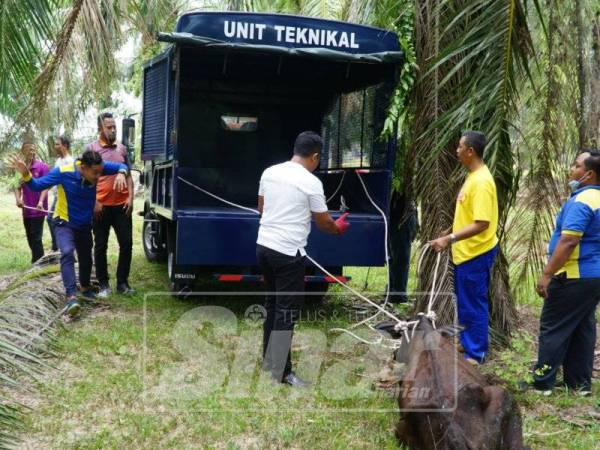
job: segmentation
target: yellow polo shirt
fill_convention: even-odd
[[[457,198],[454,219],[452,230],[453,234],[476,221],[489,221],[489,227],[481,233],[464,240],[459,241],[452,245],[452,256],[454,264],[460,264],[489,251],[497,245],[498,239],[496,235],[498,223],[498,209],[496,185],[488,168],[485,165],[468,174]]]

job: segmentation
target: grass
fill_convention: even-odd
[[[136,215],[131,283],[139,291],[134,297],[115,296],[108,300],[110,310],[86,310],[82,320],[69,324],[59,333],[57,349],[62,358],[53,362],[60,368],[46,373],[33,392],[17,393],[20,400],[32,408],[27,412],[21,448],[215,448],[224,449],[269,448],[400,449],[392,431],[398,418],[394,399],[382,391],[371,390],[371,381],[383,364],[388,352],[369,352],[367,346],[326,331],[333,327],[346,326],[354,319],[347,300],[336,288],[326,308],[305,311],[294,338],[294,360],[300,374],[319,382],[316,387],[300,392],[267,382],[259,369],[257,356],[262,330],[244,316],[248,307],[261,301],[257,294],[239,295],[240,286],[222,286],[206,283],[200,289],[220,292],[187,300],[145,293],[166,291],[166,267],[146,262],[140,242],[141,222]],[[554,397],[539,399],[532,393],[517,394],[524,413],[524,430],[528,444],[537,449],[592,449],[600,440],[599,423],[568,422],[560,414],[569,410],[577,418],[577,409],[591,408],[598,399],[580,399],[559,391]],[[0,275],[22,271],[29,265],[29,254],[18,212],[5,205],[10,196],[0,197],[0,253]],[[511,383],[526,376],[535,352],[535,332],[524,329],[510,349],[497,354],[487,368]],[[381,292],[385,282],[385,270],[372,269],[369,274],[368,291]],[[352,268],[347,271],[353,278],[353,285],[363,289],[367,273],[365,269]],[[110,272],[116,269],[117,241],[111,236],[109,254]],[[224,307],[207,322],[198,319],[209,317],[211,306]],[[337,386],[326,383],[328,379],[340,380]],[[536,314],[540,306],[527,306]]]

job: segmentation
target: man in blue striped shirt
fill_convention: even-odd
[[[586,395],[590,395],[596,332],[595,310],[600,298],[600,153],[596,150],[586,150],[579,154],[571,168],[569,184],[573,191],[570,197],[563,205],[556,219],[556,226],[548,247],[549,259],[536,286],[537,293],[545,299],[540,320],[540,328],[538,360],[533,372],[534,387],[546,395],[550,394],[554,386],[558,370],[562,364],[565,386]]]
[[[94,294],[90,289],[90,282],[92,263],[92,234],[91,230],[93,213],[96,200],[96,185],[101,175],[117,175],[114,182],[114,189],[120,191],[126,189],[127,166],[123,164],[103,161],[100,154],[92,150],[88,150],[74,163],[52,169],[45,177],[33,178],[27,165],[15,155],[8,160],[14,169],[21,173],[24,183],[33,191],[41,191],[57,185],[57,202],[53,217],[57,242],[61,255],[61,274],[67,297],[67,313],[73,317],[79,312],[80,306],[76,298],[77,291],[74,264],[74,252],[77,252],[79,267],[79,278],[83,297],[93,298]]]

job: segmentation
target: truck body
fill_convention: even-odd
[[[329,209],[335,218],[347,207],[352,227],[342,236],[323,235],[313,224],[306,251],[318,262],[340,276],[344,266],[384,266],[384,220],[366,194],[388,215],[396,139],[382,140],[380,136],[402,58],[396,34],[385,30],[336,21],[275,14],[197,12],[181,16],[173,33],[159,33],[159,40],[170,43],[164,52],[144,66],[141,154],[145,191],[143,244],[147,257],[152,260],[166,260],[173,289],[178,290],[207,275],[223,281],[260,280],[255,253],[260,216],[227,204],[208,193],[249,208],[256,208],[259,180],[264,168],[291,159],[295,136],[307,129],[322,134],[324,146],[317,176],[322,180]],[[311,266],[307,267],[307,282],[324,283],[333,281]],[[367,189],[360,184],[359,173]]]

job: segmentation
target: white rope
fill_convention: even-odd
[[[434,321],[435,321],[435,313],[433,310],[433,306],[441,291],[441,283],[438,289],[437,285],[439,268],[441,260],[441,252],[437,252],[432,284],[429,293],[429,298],[426,311],[426,315]],[[417,274],[421,275],[422,262],[427,251],[431,250],[431,246],[429,243],[425,243],[422,248],[420,256],[417,265]],[[448,266],[448,258],[446,260],[440,280],[443,280],[447,272]]]
[[[323,267],[309,255],[307,254],[307,258],[324,273],[334,279],[338,283],[377,309],[392,319],[399,323],[402,323],[402,321],[379,305],[366,297],[340,280],[334,275],[332,274]],[[201,188],[179,176],[178,179],[206,194],[231,206],[250,211],[258,214],[260,213],[256,210],[242,206],[224,199]],[[386,229],[387,231],[387,224]]]
[[[364,343],[368,345],[377,345],[386,348],[394,350],[400,348],[401,343],[401,339],[394,339],[384,338],[378,331],[378,339],[371,341],[369,341],[359,336],[347,329],[343,328],[333,328],[328,331],[333,332],[333,331],[340,332],[347,334],[358,341]]]
[[[342,176],[340,181],[337,187],[332,195],[327,199],[326,198],[326,203],[330,203],[328,202],[333,199],[340,189],[344,180],[346,173],[345,169],[342,173]]]
[[[42,212],[49,214],[53,213],[53,211],[49,210],[47,210],[35,207],[25,206],[27,205],[22,205],[21,208],[26,209]]]
[[[412,335],[419,321],[417,320],[408,322],[398,319],[396,316],[385,309],[389,296],[389,255],[387,243],[387,220],[383,212],[372,199],[359,173],[356,172],[368,198],[384,219],[385,237],[385,253],[388,276],[388,284],[386,290],[386,297],[383,306],[379,305],[351,287],[343,282],[323,267],[308,254],[306,256],[315,266],[342,286],[378,310],[376,314],[367,319],[360,322],[359,324],[363,324],[375,318],[382,313],[397,323],[394,327],[397,331],[402,330],[408,341],[408,328],[413,326]],[[374,341],[369,341],[344,328],[335,328],[331,330],[346,333],[359,341],[369,345],[378,345],[394,349],[398,349],[403,338],[397,339],[386,339],[393,344],[389,346],[383,344],[383,337],[379,332],[369,325],[370,329],[378,332],[379,338]],[[210,192],[205,190],[178,175],[178,179],[215,199],[234,207],[259,214],[257,210],[239,205],[224,199]]]
[[[351,287],[344,283],[335,276],[328,271],[316,261],[308,254],[306,256],[313,264],[327,275],[331,277],[342,286],[377,309],[381,313],[386,315],[398,323],[402,323],[404,322],[378,304],[369,299]]]
[[[344,328],[333,328],[328,331],[332,332],[336,331],[337,332],[341,332],[345,333],[349,335],[355,339],[368,345],[379,345],[382,343],[383,337],[382,335],[378,335],[378,339],[375,341],[369,341]]]
[[[180,176],[178,176],[178,179],[200,191],[211,197],[231,206],[244,210],[260,215],[259,211],[252,208],[246,207],[229,201],[210,192],[201,188]]]
[[[386,216],[383,211],[374,201],[370,195],[362,178],[359,171],[357,169],[355,172],[362,186],[367,197],[376,210],[379,212],[383,219],[384,225],[384,243],[385,261],[387,273],[387,281],[384,301],[382,307],[384,310],[389,300],[390,286],[391,280],[390,273],[389,260],[388,233],[388,224]],[[358,327],[373,320],[376,320],[380,313],[378,310],[375,314],[353,325],[351,329],[357,328]]]
[[[55,211],[54,210],[50,210],[40,209],[36,207],[32,207],[24,205],[20,207],[13,203],[10,203],[3,201],[0,202],[1,203],[7,206],[13,206],[17,208],[29,209],[30,210],[47,213],[47,214],[51,214]]]

